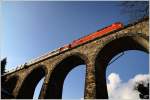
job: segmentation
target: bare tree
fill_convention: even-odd
[[[130,20],[133,20],[145,17],[149,16],[149,1],[123,1],[121,4],[122,12],[120,12],[129,16]]]

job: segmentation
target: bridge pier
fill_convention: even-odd
[[[20,89],[23,83],[23,80],[20,78],[16,84],[16,85],[12,93],[12,94],[16,99],[20,91]]]
[[[94,99],[96,95],[96,89],[95,76],[95,72],[94,65],[92,62],[87,64],[86,73],[86,77],[85,81],[86,79],[85,84],[85,91],[84,98],[87,99]]]
[[[41,99],[45,98],[46,90],[48,86],[48,83],[43,83],[41,91],[39,97],[39,99]]]
[[[47,92],[48,85],[50,74],[47,74],[45,77],[42,87],[40,92],[39,99],[44,99],[46,95],[46,90]]]

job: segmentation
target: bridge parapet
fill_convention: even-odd
[[[138,20],[132,23],[127,25],[123,28],[116,30],[105,35],[116,34],[114,33],[119,32],[123,34],[124,35],[125,33],[134,32],[135,34],[139,33],[137,34],[141,34],[143,35],[142,31],[144,30],[145,33],[143,33],[147,35],[145,36],[149,36],[149,27],[146,27],[143,26],[147,24],[149,26],[149,17],[145,17],[145,18]],[[27,62],[26,62],[23,64],[19,65],[14,69],[7,71],[4,75],[15,72],[16,71],[20,70],[24,68],[26,67],[24,66],[29,66],[31,65],[39,62],[52,57],[55,56],[59,55],[61,53],[59,49],[61,48],[58,48],[58,49],[51,51],[42,55],[37,57],[37,58],[32,59]],[[98,39],[102,37],[100,37],[95,38]],[[83,44],[81,45],[83,45],[87,43],[89,42],[87,42]],[[136,30],[134,30],[135,28],[136,25]],[[136,24],[141,24],[139,25]],[[96,39],[92,40],[93,41]],[[142,25],[143,27],[141,27]],[[121,35],[120,33],[119,35]],[[92,41],[88,41],[90,42]],[[80,44],[79,46],[81,46]],[[72,47],[71,49],[73,49]]]

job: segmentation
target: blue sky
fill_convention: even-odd
[[[10,2],[6,2],[6,1],[2,3],[2,29],[3,35],[2,33],[1,52],[1,58],[7,57],[7,61],[8,61],[6,69],[9,70],[15,68],[18,64],[22,64],[29,60],[39,56],[45,53],[53,50],[64,45],[69,43],[74,40],[97,30],[111,24],[111,23],[120,21],[125,24],[129,23],[128,21],[129,17],[121,12],[121,6],[119,6],[120,2],[110,1],[105,2],[101,1],[91,2],[63,2],[65,1],[59,2],[46,1],[44,2],[32,2],[34,1],[26,2],[16,2],[18,1]],[[128,52],[117,61],[113,63],[108,69],[107,77],[112,72],[120,73],[119,74],[123,81],[125,81],[139,73],[148,73],[148,54],[142,52],[136,51],[132,51]],[[77,98],[83,97],[84,85],[85,70],[85,66],[79,66],[71,71],[67,77],[65,83],[68,84],[64,86],[66,92],[64,92],[63,97],[64,98],[70,97],[74,98],[75,97],[79,97]],[[69,90],[78,94],[76,95],[70,94]],[[81,83],[77,84],[76,82],[79,82],[79,79]],[[130,65],[126,65],[127,62]],[[74,86],[80,86],[77,88]],[[69,88],[73,86],[75,88]],[[135,70],[135,66],[137,67]]]

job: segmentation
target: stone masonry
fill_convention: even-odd
[[[2,83],[2,88],[4,88],[15,98],[22,98],[26,99],[29,98],[33,98],[34,91],[36,86],[40,80],[44,77],[45,77],[40,94],[39,98],[57,99],[61,99],[62,95],[63,84],[66,76],[72,69],[79,65],[84,64],[86,65],[86,78],[85,85],[84,98],[89,99],[107,99],[108,97],[106,82],[106,76],[105,78],[106,70],[107,66],[112,58],[116,55],[124,51],[131,50],[138,50],[143,51],[147,53],[149,53],[149,46],[148,48],[149,40],[149,21],[148,17],[138,21],[125,26],[125,27],[116,31],[114,31],[104,36],[95,39],[83,44],[76,47],[63,52],[58,53],[52,56],[49,56],[41,59],[34,62],[28,62],[20,68],[14,71],[6,73],[2,76],[1,75]],[[10,97],[6,97],[4,98],[8,98]]]

